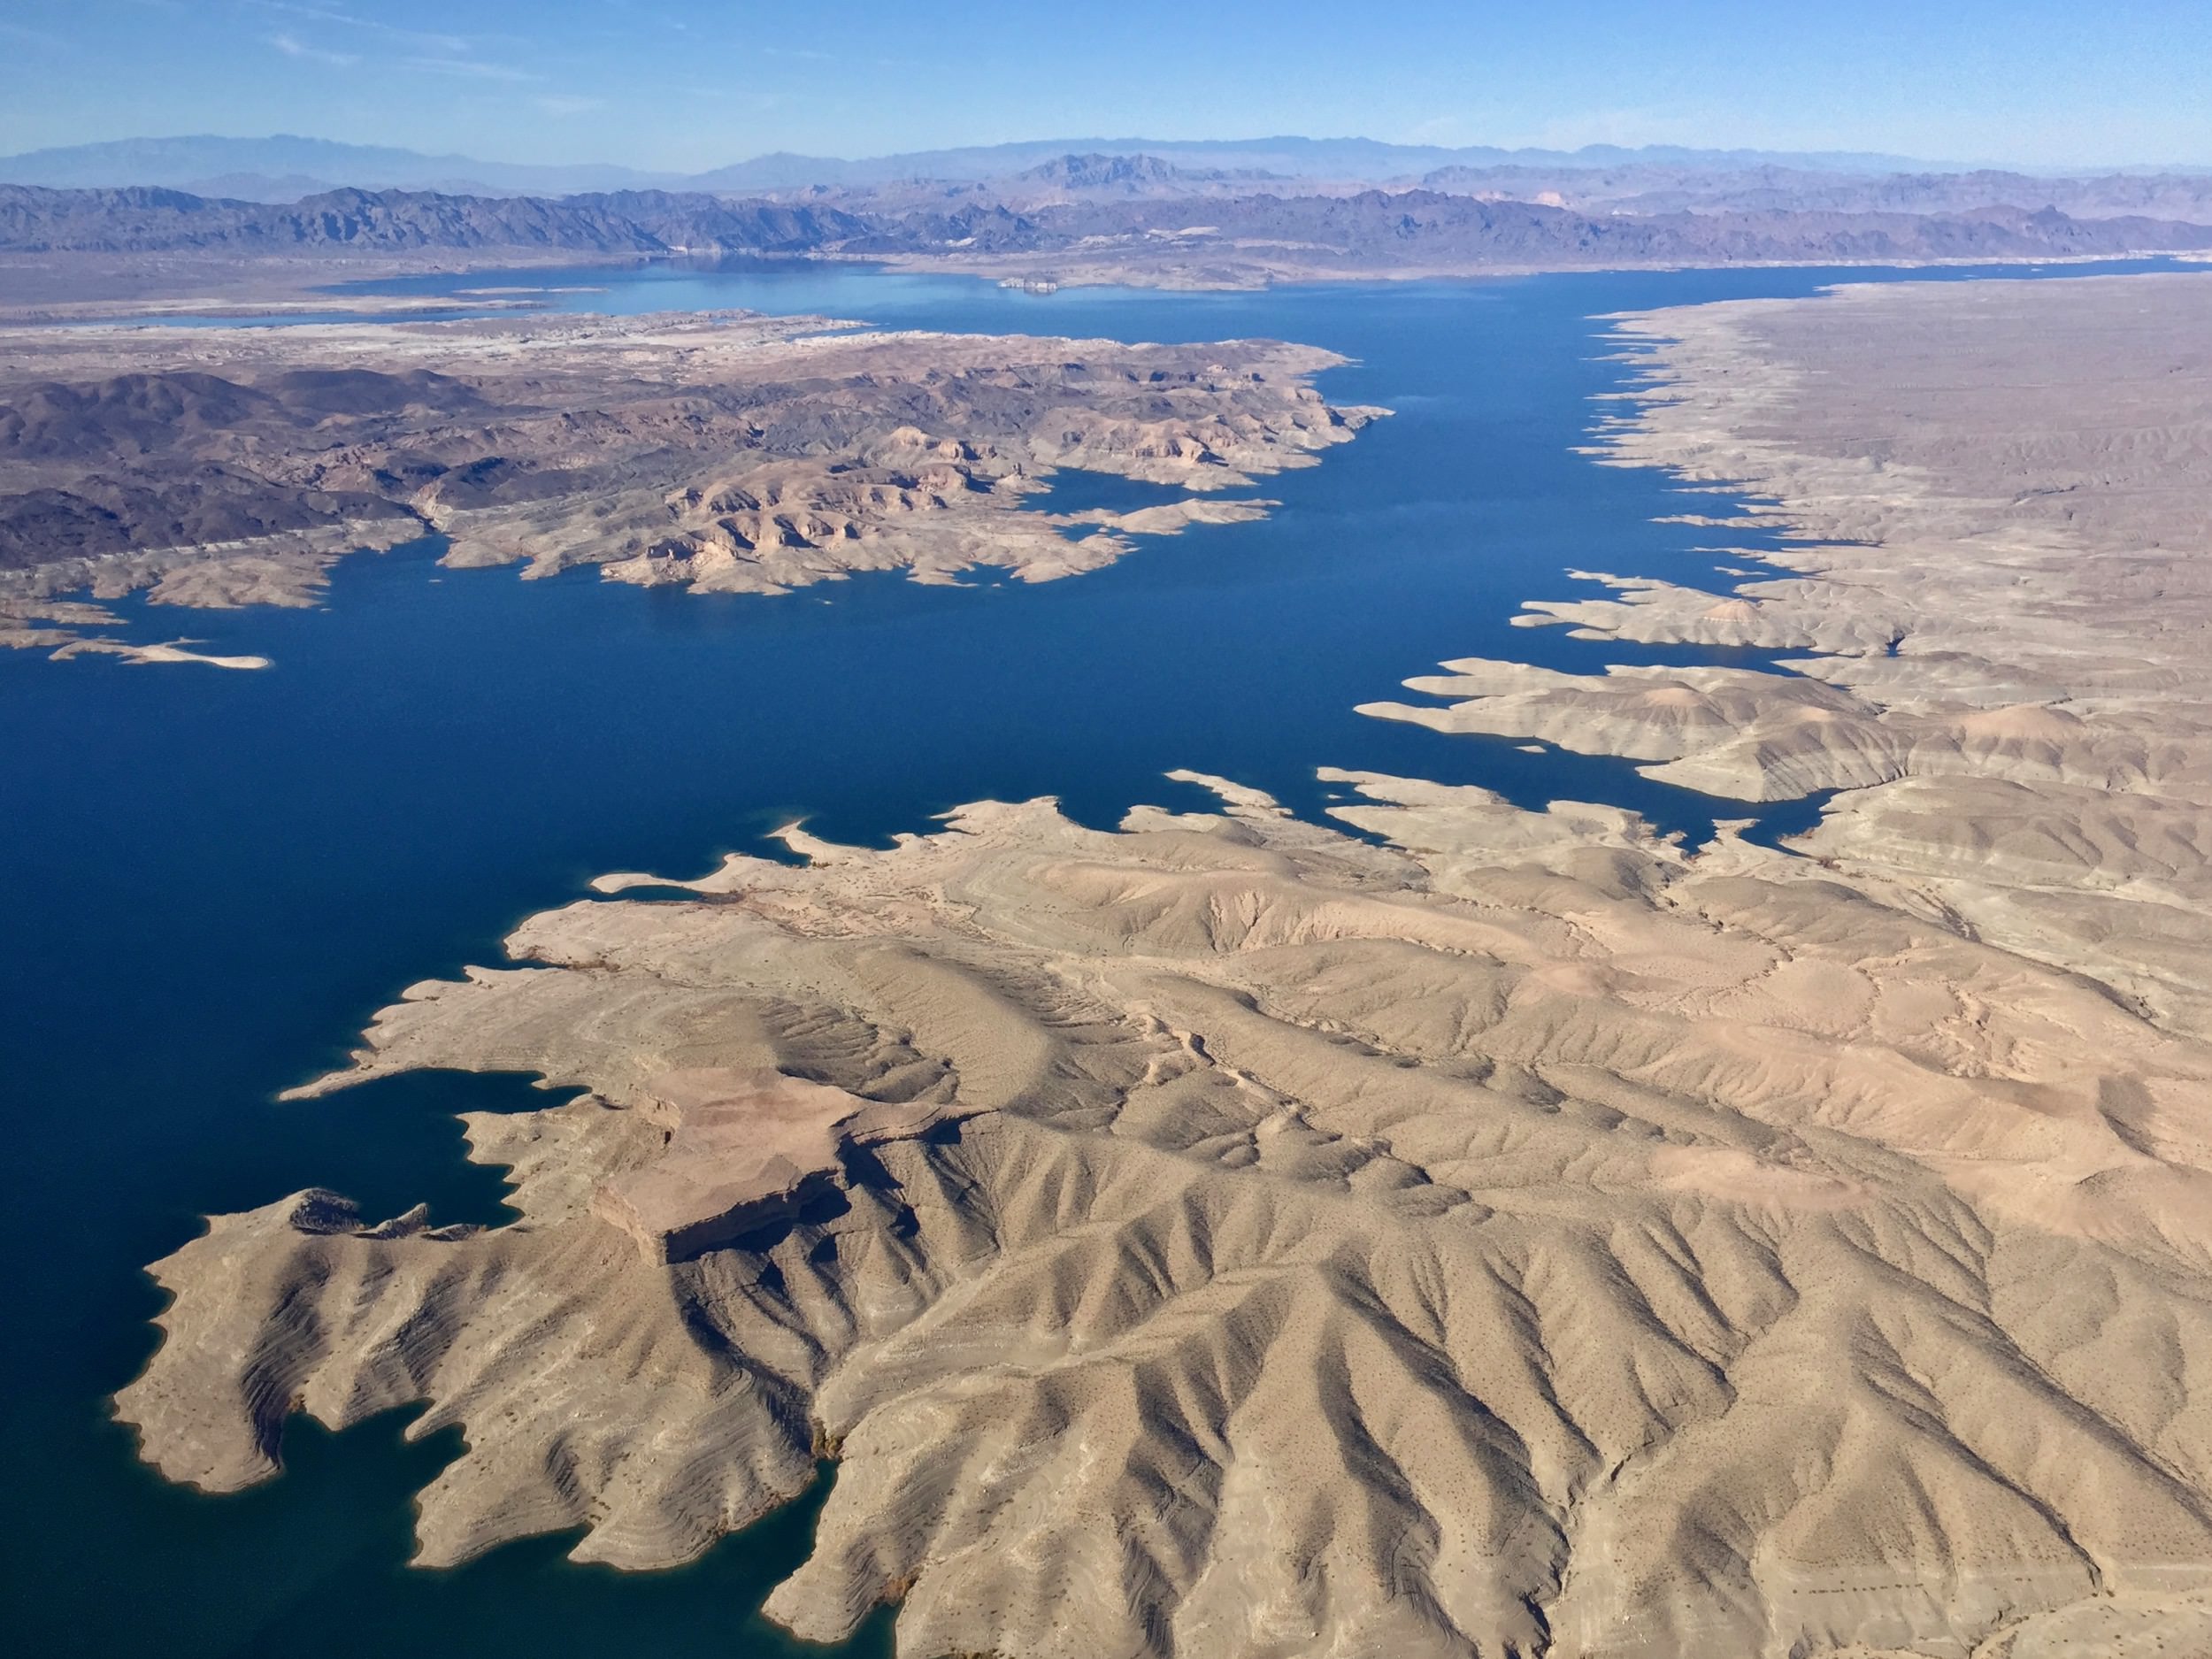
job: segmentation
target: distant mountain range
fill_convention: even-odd
[[[1666,264],[2032,258],[2212,249],[2212,227],[2131,218],[2076,219],[2051,208],[1990,207],[1958,214],[1737,211],[1589,215],[1548,204],[1426,191],[1217,196],[1205,204],[1206,226],[1187,227],[1188,204],[1128,196],[1065,201],[1020,211],[992,199],[853,212],[831,204],[747,200],[707,192],[620,191],[548,198],[339,190],[285,205],[209,199],[161,188],[73,190],[0,185],[0,254],[203,252],[232,257],[461,250],[611,254],[748,253],[926,257],[1018,273],[1063,260],[1147,276],[1170,265],[1208,270],[1218,276],[1563,268]],[[1253,248],[1274,251],[1256,265]]]
[[[918,152],[857,160],[774,153],[692,177],[688,188],[749,190],[786,189],[817,184],[862,186],[918,179],[958,181],[1000,178],[1070,156],[1147,157],[1181,170],[1254,170],[1292,179],[1369,181],[1405,179],[1451,165],[1615,166],[1631,163],[1736,169],[1770,165],[1826,172],[1886,172],[1932,165],[1897,157],[1839,152],[1801,153],[1594,145],[1574,150],[1401,145],[1359,138],[1322,139],[1284,137],[1188,142],[1137,138],[1060,139]]]
[[[1215,287],[1303,277],[1658,265],[2028,259],[2212,250],[2212,173],[2129,173],[2079,178],[1909,164],[1898,157],[1592,146],[1574,152],[1399,146],[1363,140],[1273,139],[1182,143],[1136,139],[1034,142],[850,161],[779,154],[683,178],[608,166],[523,165],[284,137],[134,140],[0,159],[0,254],[197,252],[233,258],[472,250],[638,256],[733,253],[920,259],[1018,281],[1133,280]]]
[[[916,179],[960,182],[1003,178],[1070,157],[1142,157],[1184,172],[1269,173],[1290,180],[1408,180],[1448,167],[1616,168],[1627,165],[1739,171],[1772,166],[1821,173],[1947,170],[1894,156],[1840,152],[1806,153],[1594,145],[1574,150],[1395,145],[1366,139],[1274,138],[1192,142],[1145,139],[1063,139],[926,151],[861,159],[770,154],[696,174],[649,172],[608,165],[512,164],[287,135],[248,139],[203,135],[134,139],[36,150],[0,158],[0,182],[59,188],[161,187],[245,200],[287,201],[336,188],[429,189],[476,196],[543,196],[649,188],[749,193],[820,186],[862,188]]]

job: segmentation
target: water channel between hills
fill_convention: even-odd
[[[373,1011],[410,982],[498,959],[502,933],[610,868],[694,873],[795,816],[827,838],[879,842],[964,801],[1054,795],[1081,821],[1107,827],[1133,803],[1206,803],[1160,774],[1186,766],[1263,787],[1307,817],[1329,805],[1324,764],[1486,786],[1531,807],[1557,797],[1618,803],[1701,841],[1717,818],[1757,816],[1767,836],[1810,823],[1816,804],[1752,808],[1648,783],[1628,765],[1358,717],[1446,657],[1494,656],[1588,672],[1608,662],[1763,662],[1759,656],[1590,643],[1509,623],[1522,600],[1586,595],[1570,567],[1711,586],[1755,535],[1654,520],[1726,504],[1574,453],[1622,375],[1599,315],[1715,298],[1809,294],[1828,282],[1999,273],[1782,270],[1590,275],[1200,295],[1078,289],[1037,297],[970,281],[810,265],[485,273],[372,285],[379,292],[456,292],[509,281],[555,288],[557,307],[626,311],[721,306],[832,314],[892,326],[1185,341],[1264,334],[1329,347],[1356,360],[1322,380],[1328,398],[1398,411],[1312,467],[1260,483],[1283,506],[1269,521],[1150,541],[1104,572],[1033,588],[991,578],[956,589],[868,577],[768,600],[604,585],[588,569],[526,585],[511,571],[442,571],[434,541],[342,562],[322,609],[202,613],[129,607],[135,639],[189,635],[276,662],[252,674],[13,654],[0,663],[0,734],[15,782],[0,831],[8,935],[0,1018],[13,1148],[0,1217],[10,1269],[0,1289],[0,1455],[15,1478],[0,1569],[19,1653],[379,1655],[425,1645],[487,1659],[637,1649],[664,1656],[890,1652],[887,1612],[839,1651],[787,1642],[754,1610],[805,1552],[818,1492],[677,1572],[629,1576],[565,1563],[565,1538],[514,1545],[452,1572],[411,1571],[411,1497],[458,1448],[451,1434],[403,1448],[395,1417],[336,1436],[295,1422],[280,1480],[220,1500],[167,1487],[139,1467],[104,1403],[150,1351],[157,1296],[140,1269],[192,1235],[202,1212],[257,1206],[310,1183],[337,1187],[380,1216],[427,1198],[441,1220],[498,1218],[500,1178],[464,1162],[457,1110],[544,1103],[518,1079],[419,1075],[302,1105],[273,1095],[336,1060]],[[1066,474],[1041,509],[1140,504],[1156,491]]]

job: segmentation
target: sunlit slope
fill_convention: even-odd
[[[1693,857],[1606,807],[1523,813],[1479,792],[1362,777],[1346,817],[1394,847],[1294,822],[1241,790],[1215,816],[1135,812],[1119,834],[1082,830],[1042,804],[979,807],[886,853],[810,843],[803,869],[737,857],[687,898],[585,902],[530,920],[511,942],[527,966],[418,987],[376,1022],[355,1076],[424,1065],[529,1070],[592,1093],[544,1112],[471,1120],[476,1156],[513,1166],[523,1219],[493,1233],[431,1233],[418,1216],[369,1232],[326,1194],[226,1218],[156,1270],[176,1296],[161,1355],[120,1403],[165,1473],[224,1489],[268,1475],[288,1409],[340,1424],[415,1399],[470,1446],[421,1497],[424,1560],[449,1563],[522,1532],[586,1525],[579,1555],[640,1568],[680,1561],[804,1484],[819,1444],[843,1460],[813,1557],[769,1605],[803,1635],[841,1635],[881,1597],[902,1595],[901,1650],[917,1654],[1783,1653],[1859,1642],[1957,1653],[2009,1620],[2025,1656],[2043,1616],[2092,1601],[2170,1633],[2212,1561],[2206,1145],[2212,1049],[2152,1025],[2078,977],[1960,937],[1785,854],[1725,838]],[[809,1204],[745,1241],[669,1264],[594,1212],[599,1189],[677,1156],[667,1078],[770,1068],[918,1112],[921,1133],[845,1137]]]

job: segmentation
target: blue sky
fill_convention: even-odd
[[[695,170],[776,149],[849,156],[1045,136],[1364,135],[1406,142],[1562,145],[1603,142],[1880,150],[1932,157],[2032,163],[2212,162],[2212,0],[1549,0],[1549,4],[1208,0],[795,0],[782,5],[649,0],[6,0],[0,6],[0,151],[125,136],[285,132],[509,160],[602,161]]]

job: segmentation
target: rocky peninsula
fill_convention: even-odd
[[[1253,518],[1272,504],[1238,491],[1347,440],[1379,411],[1328,406],[1310,381],[1338,359],[1325,351],[1261,341],[1184,346],[865,331],[832,319],[728,314],[210,328],[111,326],[0,331],[0,644],[61,647],[115,619],[97,602],[142,588],[152,603],[188,607],[313,603],[338,557],[434,533],[449,538],[450,565],[518,565],[530,578],[595,564],[610,580],[770,595],[872,570],[948,583],[980,566],[1033,582],[1096,569],[1130,550],[1130,537]],[[1035,500],[1066,467],[1181,487],[1181,498],[1136,511],[1050,514]]]
[[[2016,1653],[2054,1653],[2091,1612],[2157,1631],[2209,1629],[2212,1425],[2194,1399],[2212,1325],[2205,1298],[2212,1048],[2130,1012],[2083,978],[1970,939],[1797,856],[1724,838],[1694,854],[1601,806],[1523,812],[1477,790],[1352,775],[1344,818],[1389,846],[1299,822],[1233,786],[1215,814],[1137,810],[1117,834],[1079,829],[1045,803],[975,807],[885,853],[812,844],[805,869],[737,856],[681,897],[589,900],[530,920],[510,942],[518,965],[413,987],[328,1087],[417,1065],[526,1071],[589,1093],[542,1111],[468,1119],[473,1156],[511,1169],[521,1219],[488,1233],[365,1220],[324,1193],[226,1217],[156,1270],[175,1297],[161,1354],[119,1403],[165,1473],[227,1490],[272,1473],[288,1409],[338,1425],[424,1400],[413,1433],[461,1425],[469,1449],[421,1495],[422,1560],[449,1563],[526,1532],[585,1526],[578,1557],[643,1568],[681,1562],[804,1486],[821,1446],[842,1459],[812,1559],[769,1603],[801,1635],[832,1639],[896,1595],[905,1651],[1705,1654],[1863,1643],[1945,1654],[2016,1626]],[[641,1252],[623,1196],[698,1169],[669,1111],[700,1079],[771,1075],[822,1094],[810,1200],[739,1217],[751,1230]]]

